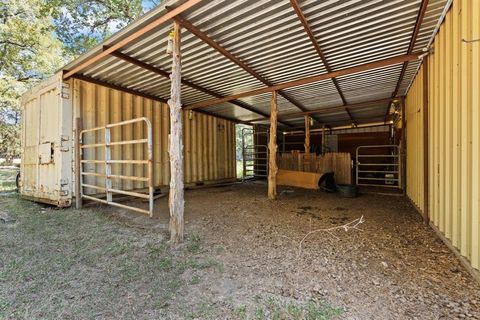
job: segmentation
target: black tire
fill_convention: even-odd
[[[20,189],[20,172],[18,172],[16,176],[16,189],[18,193]]]

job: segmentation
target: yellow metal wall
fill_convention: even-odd
[[[153,134],[154,176],[154,187],[168,186],[170,179],[168,149],[169,119],[169,109],[167,104],[77,79],[73,79],[73,88],[75,117],[81,117],[84,129],[103,126],[109,124],[140,117],[146,117],[151,121]],[[185,183],[209,182],[236,178],[235,143],[235,124],[230,121],[195,112],[184,112],[184,129]],[[146,138],[146,129],[144,124],[135,124],[111,129],[111,141],[130,140]],[[142,160],[147,158],[147,152],[146,145],[137,145],[112,146],[112,159],[125,159]],[[124,175],[147,176],[147,166],[128,164],[113,164],[111,173]],[[113,187],[124,189],[140,189],[146,186],[144,182],[121,180],[113,180]],[[84,159],[104,159],[104,152],[102,148],[84,150]],[[103,130],[95,135],[85,135],[84,144],[97,143],[103,143]],[[99,172],[104,171],[103,164],[84,164],[84,171]],[[84,183],[104,186],[104,180],[94,177],[84,177]]]
[[[406,105],[405,107],[406,131],[406,163],[407,169],[406,176],[407,182],[406,189],[408,196],[422,213],[424,210],[424,157],[423,121],[424,117],[423,98],[423,67],[422,65],[409,91],[405,101]]]
[[[480,207],[480,43],[480,0],[455,0],[433,42],[433,53],[428,56],[429,100],[429,187],[430,220],[471,263],[474,268],[480,269]],[[411,146],[407,150],[407,168],[409,172],[407,182],[408,195],[417,203],[422,201],[422,166],[421,156],[411,154],[411,152],[423,153],[420,145],[422,128],[421,113],[414,115],[415,110],[422,106],[422,73],[420,70],[407,96],[407,145]]]
[[[69,206],[71,197],[70,183],[71,179],[71,143],[72,133],[71,120],[72,116],[70,103],[68,99],[61,99],[66,89],[62,85],[61,76],[55,75],[23,94],[21,103],[22,109],[22,152],[20,192],[22,196],[61,206]]]

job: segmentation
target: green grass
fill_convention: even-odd
[[[209,255],[207,248],[202,248],[201,234],[188,234],[184,244],[174,249],[166,241],[168,234],[155,229],[134,228],[119,223],[110,216],[91,209],[78,210],[68,209],[60,210],[20,199],[16,193],[5,193],[0,195],[0,208],[16,221],[8,223],[0,223],[0,319],[239,319],[291,319],[320,320],[331,319],[342,313],[342,309],[335,308],[324,302],[313,301],[303,302],[276,296],[265,297],[258,292],[238,306],[234,301],[218,303],[216,295],[198,294],[210,286],[212,280],[227,277],[223,263]],[[193,296],[188,296],[189,292],[198,292]]]
[[[162,236],[158,230],[135,229],[120,225],[108,216],[91,210],[76,210],[70,209],[58,210],[19,199],[16,194],[0,195],[0,207],[17,221],[13,223],[0,223],[0,319],[51,319],[74,318],[90,319],[97,318],[164,318],[173,311],[169,309],[172,301],[190,285],[190,279],[183,277],[184,272],[196,273],[210,268],[213,272],[222,272],[222,264],[210,258],[205,258],[192,254],[201,250],[200,236],[193,237],[178,249],[173,249],[165,242],[166,234]],[[192,282],[200,282],[199,275]]]
[[[254,303],[250,306],[242,305],[236,308],[234,313],[237,319],[266,319],[279,320],[283,319],[300,320],[325,320],[332,319],[340,315],[345,311],[341,308],[336,308],[323,301],[319,301],[299,302],[294,300],[290,301],[281,300],[276,297],[270,296],[266,298],[256,295],[253,299]]]
[[[16,189],[16,176],[18,171],[16,169],[12,169],[0,168],[0,192],[5,191],[12,191]]]

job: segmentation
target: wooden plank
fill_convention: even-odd
[[[322,173],[285,170],[279,169],[276,176],[276,185],[289,186],[315,190],[319,189],[318,183],[322,175]]]
[[[170,219],[169,229],[170,231],[170,242],[175,243],[182,242],[184,237],[184,185],[183,150],[183,144],[182,137],[183,133],[181,97],[181,28],[178,22],[174,22],[173,39],[172,71],[171,76],[171,96],[168,102],[170,109],[170,137],[169,146],[171,174],[169,199]]]
[[[273,90],[271,100],[271,109],[270,128],[268,148],[269,155],[268,182],[268,198],[271,200],[275,200],[277,195],[276,190],[276,177],[278,169],[276,161],[277,149],[277,141],[276,143],[277,135],[277,92]]]

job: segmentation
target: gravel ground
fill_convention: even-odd
[[[367,194],[354,199],[344,199],[335,194],[288,188],[280,189],[277,202],[266,199],[266,185],[260,181],[243,184],[186,191],[186,243],[174,249],[167,244],[168,198],[161,198],[156,201],[156,217],[152,219],[111,207],[95,206],[80,210],[57,210],[18,199],[12,195],[0,197],[1,212],[12,217],[14,222],[0,224],[0,318],[129,319],[439,319],[480,319],[480,287],[409,203],[403,197]]]

